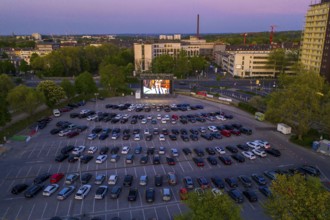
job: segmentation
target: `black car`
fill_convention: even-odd
[[[217,161],[215,157],[210,156],[208,157],[207,158],[208,162],[212,165],[217,165]]]
[[[197,156],[201,157],[204,156],[204,153],[202,149],[198,148],[194,148],[194,152],[195,152]]]
[[[120,194],[122,190],[122,187],[120,186],[114,186],[111,191],[110,196],[112,199],[116,199],[119,198]]]
[[[266,179],[261,175],[257,174],[256,175],[255,173],[251,175],[252,179],[259,185],[266,185],[267,183]]]
[[[146,191],[145,197],[146,195],[146,200],[149,204],[150,203],[154,202],[155,198],[155,190],[152,188],[148,188]]]
[[[215,155],[216,154],[215,150],[211,147],[206,147],[206,149],[205,149],[208,154],[211,155]]]
[[[140,163],[142,164],[146,164],[147,163],[149,159],[148,155],[143,155],[140,159]]]
[[[70,113],[70,118],[75,118],[79,117],[79,113]]]
[[[28,188],[28,185],[26,184],[18,184],[16,185],[11,189],[11,193],[16,195],[22,192]]]
[[[113,154],[117,154],[119,151],[119,147],[112,147],[110,152],[113,156]]]
[[[239,130],[242,134],[251,135],[252,135],[252,130],[249,128],[248,128],[243,127],[239,128]]]
[[[173,129],[171,130],[172,134],[176,135],[180,135],[178,134],[180,133],[178,129]]]
[[[61,153],[55,157],[55,161],[57,162],[61,162],[68,158],[70,156],[67,154],[63,154]]]
[[[242,194],[240,190],[236,189],[232,189],[228,191],[229,196],[236,202],[239,203],[243,203],[244,201],[244,199]]]
[[[214,176],[210,178],[212,179],[211,180],[216,187],[222,189],[225,187],[223,180],[219,177],[218,176]]]
[[[167,160],[168,165],[175,165],[175,159],[171,157],[166,157],[166,162]]]
[[[160,156],[156,154],[153,156],[153,164],[156,165],[160,164]]]
[[[230,146],[226,146],[225,148],[232,153],[238,153],[238,149],[236,147],[232,146],[228,145]]]
[[[223,162],[223,164],[227,165],[231,165],[232,163],[232,159],[231,161],[230,157],[226,156],[219,156],[219,160]]]
[[[198,157],[194,157],[193,160],[195,164],[199,167],[203,167],[204,166],[204,162],[203,158]]]
[[[39,184],[47,180],[52,175],[48,173],[44,173],[40,175],[35,178],[33,182],[35,183],[33,184]]]
[[[104,140],[110,136],[106,133],[102,133],[99,137],[99,140]]]
[[[185,155],[188,155],[192,153],[190,149],[188,148],[183,148],[182,150]]]
[[[96,128],[92,129],[92,133],[96,133],[97,134],[101,132],[102,130],[102,128],[100,127],[94,127]]]
[[[153,135],[151,134],[147,135],[145,137],[146,142],[147,141],[151,141],[153,137]]]
[[[86,164],[93,159],[93,156],[91,155],[83,155],[80,160],[80,162]]]
[[[222,136],[218,133],[214,133],[216,132],[210,134],[213,138],[218,139],[222,139]]]
[[[70,145],[66,146],[61,149],[61,153],[63,154],[67,154],[71,152],[74,148],[74,146],[73,145]]]
[[[36,185],[33,185],[26,190],[24,194],[25,197],[27,198],[31,198],[38,194],[43,188],[43,185],[38,184],[34,184]]]
[[[77,126],[76,128],[78,132],[82,132],[86,130],[88,127],[89,126],[83,125],[79,125],[81,126]]]
[[[55,135],[53,134],[57,134],[63,129],[59,128],[55,128],[51,130],[50,133],[50,134]]]
[[[154,180],[155,186],[159,187],[162,186],[163,182],[163,176],[161,175],[155,175]]]
[[[232,177],[227,177],[229,178],[225,178],[225,182],[232,188],[234,188],[238,187],[238,182],[236,178]]]
[[[248,176],[244,175],[240,175],[238,178],[241,183],[246,187],[252,187],[252,182],[250,178]]]
[[[251,202],[257,202],[258,200],[258,198],[255,192],[251,190],[246,190],[244,191],[243,192],[244,196]]]
[[[99,155],[104,155],[108,153],[109,149],[109,147],[103,147],[101,148],[99,153],[101,154]]]
[[[273,148],[267,148],[269,149],[265,149],[265,152],[275,157],[280,157],[281,156],[281,152],[277,149]]]
[[[124,140],[129,140],[130,136],[130,134],[124,134],[122,138]]]
[[[320,176],[320,170],[317,168],[313,166],[309,165],[304,165],[300,167],[301,169],[305,171],[305,173],[306,173],[312,176]]]
[[[90,173],[84,173],[83,175],[82,173],[81,180],[82,185],[83,184],[87,184],[92,177],[92,174]]]
[[[236,154],[231,155],[232,158],[241,163],[245,162],[245,157],[238,153]]]
[[[189,136],[187,135],[181,135],[181,139],[185,142],[188,142],[189,140]]]
[[[153,147],[148,147],[147,150],[147,155],[153,155],[155,151],[155,148]]]
[[[68,161],[69,163],[73,163],[77,161],[78,161],[78,156],[76,155],[71,154],[70,156],[69,154]]]
[[[198,141],[198,136],[193,134],[191,134],[190,137],[191,140],[194,141]]]
[[[235,145],[238,146],[236,147],[244,151],[249,151],[250,148],[249,147],[247,144],[239,144]]]
[[[170,134],[169,137],[172,141],[176,141],[177,140],[177,136],[173,134]]]
[[[138,189],[136,188],[131,188],[129,191],[128,197],[128,201],[136,201],[138,194]]]
[[[209,141],[212,141],[213,140],[213,136],[210,134],[202,134],[201,137]]]
[[[126,175],[125,175],[124,179],[123,186],[130,187],[132,184],[133,180],[133,176],[128,174]]]

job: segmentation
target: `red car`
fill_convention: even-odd
[[[222,130],[220,131],[221,135],[222,135],[226,137],[230,137],[231,136],[231,132],[228,130]]]
[[[188,198],[188,192],[186,188],[181,188],[179,192],[180,194],[180,199],[183,200],[187,200]]]
[[[230,131],[231,133],[232,134],[237,136],[241,135],[241,132],[239,130],[235,129],[234,129]]]
[[[77,131],[72,131],[68,133],[67,136],[69,138],[75,137],[75,136],[79,135],[79,132]]]
[[[53,174],[50,178],[50,183],[56,183],[60,181],[64,176],[64,174],[62,173],[57,173]]]
[[[166,162],[167,160],[168,165],[175,165],[175,161],[174,158],[168,157],[166,157]]]
[[[203,158],[195,157],[194,156],[193,160],[198,167],[203,167],[204,165],[204,163]]]

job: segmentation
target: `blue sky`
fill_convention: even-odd
[[[277,25],[277,31],[294,30],[303,30],[304,18],[311,0],[187,0],[0,0],[0,35],[15,33],[16,34],[30,34],[36,32],[44,34],[109,34],[132,33],[196,33],[196,16],[200,13],[200,33],[208,33],[248,32],[269,31],[271,25]]]

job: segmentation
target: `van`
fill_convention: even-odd
[[[163,187],[162,192],[163,198],[162,196],[163,201],[170,201],[171,199],[171,192],[169,188],[164,188]]]
[[[60,109],[53,109],[53,114],[56,118],[57,117],[61,116],[61,114],[59,110]]]

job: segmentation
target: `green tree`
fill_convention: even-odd
[[[63,99],[65,98],[65,93],[64,89],[60,86],[56,85],[54,81],[49,80],[45,80],[40,82],[37,87],[37,91],[38,91],[44,94],[45,100],[46,105],[50,108],[52,108],[57,104]]]
[[[280,49],[276,49],[271,51],[268,57],[267,64],[266,66],[275,70],[276,72],[281,74],[284,73],[294,65],[298,60],[298,51],[292,50]]]
[[[298,136],[298,139],[301,140],[303,135],[307,133],[317,117],[320,113],[322,96],[320,94],[324,88],[324,79],[318,74],[304,71],[294,76],[281,75],[279,82],[280,88],[271,94],[267,103],[266,118],[271,121],[276,122],[283,122],[293,127]]]
[[[0,61],[0,73],[3,73],[12,74],[16,72],[16,68],[15,68],[14,64],[13,64],[8,60],[3,60],[5,61]]]
[[[266,98],[262,97],[257,95],[258,96],[254,96],[250,99],[249,99],[248,103],[252,106],[260,111],[265,111],[267,107],[267,102]]]
[[[122,88],[126,86],[125,81],[125,77],[123,69],[115,65],[111,64],[110,64],[100,68],[100,81],[104,88],[105,88],[111,92],[115,91],[120,88]]]
[[[88,72],[84,72],[75,78],[75,88],[77,93],[82,95],[87,98],[90,97],[92,97],[97,90],[98,90],[95,82],[92,76],[93,75]]]
[[[233,220],[237,220],[241,219],[240,212],[239,208],[227,194],[220,195],[214,196],[210,190],[206,190],[204,195],[200,196],[194,192],[190,192],[188,195],[188,199],[183,201],[190,209],[190,211],[181,216],[176,216],[174,220]]]
[[[15,87],[15,85],[10,77],[6,74],[0,74],[0,94],[1,96],[6,97],[9,91]]]
[[[8,109],[8,103],[3,95],[1,93],[0,98],[0,126],[4,126],[5,124],[11,120],[11,115]]]
[[[195,75],[198,73],[199,73],[204,70],[205,70],[206,66],[207,68],[207,63],[206,59],[200,56],[194,56],[189,59],[191,64],[192,74]]]
[[[27,62],[25,60],[21,60],[19,68],[19,71],[22,72],[26,73],[31,69]]]
[[[21,113],[21,112],[26,113],[30,114],[28,115],[32,115],[34,114],[36,109],[43,103],[44,99],[43,94],[39,92],[32,88],[30,88],[24,85],[20,85],[18,86],[17,86],[11,90],[9,92],[7,96],[7,101],[12,109],[16,112]]]
[[[174,65],[174,59],[169,55],[165,54],[157,57],[152,61],[152,68],[151,68],[153,73],[173,73]]]
[[[305,219],[316,220],[324,220],[329,219],[330,213],[330,194],[323,188],[319,178],[313,177],[307,177],[297,174],[293,176],[278,175],[275,182],[274,180],[270,187],[272,195],[264,204],[265,211],[275,220],[301,220]]]
[[[191,71],[191,66],[190,61],[189,61],[185,51],[181,50],[179,56],[175,59],[175,63],[173,72],[176,77],[181,78],[186,78]]]
[[[64,81],[63,79],[60,85],[63,89],[66,95],[66,96],[69,100],[73,98],[75,96],[76,92],[75,87],[68,79],[64,79]]]

